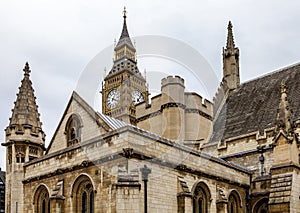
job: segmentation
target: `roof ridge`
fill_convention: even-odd
[[[288,66],[277,69],[272,71],[268,73],[266,73],[262,75],[246,81],[242,83],[241,82],[241,86],[245,84],[249,83],[253,81],[255,81],[259,79],[261,79],[268,76],[284,71],[289,69],[300,65],[300,62],[297,62]]]

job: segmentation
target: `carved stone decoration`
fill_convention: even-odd
[[[56,185],[53,190],[53,192],[50,198],[51,199],[62,199],[64,200],[65,198],[63,194],[63,189],[64,181],[62,180],[63,181],[59,181]]]
[[[218,203],[219,202],[227,202],[226,194],[224,192],[224,188],[220,187],[222,186],[217,185],[216,188],[217,194],[217,198],[216,202]]]
[[[123,148],[123,151],[125,158],[129,158],[128,159],[132,157],[133,153],[133,148]]]

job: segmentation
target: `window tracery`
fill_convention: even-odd
[[[37,190],[34,197],[34,201],[35,211],[38,213],[50,213],[50,202],[49,195],[48,191],[46,187],[42,185]]]
[[[209,212],[210,196],[210,192],[207,186],[202,182],[200,183],[198,183],[194,191],[193,198],[193,213],[207,213]]]
[[[241,212],[240,207],[240,198],[237,192],[233,191],[232,191],[229,196],[228,200],[228,204],[227,209],[228,213],[237,213]]]
[[[90,179],[87,176],[83,175],[76,180],[76,181],[73,188],[73,198],[74,206],[76,206],[76,212],[83,213],[94,213],[94,191],[93,186]]]
[[[77,115],[73,114],[74,115],[71,115],[67,122],[66,126],[65,131],[67,142],[67,146],[71,146],[76,144],[80,142],[81,134],[81,123],[79,118]]]
[[[260,200],[259,200],[254,207],[254,208],[253,212],[256,213],[266,213],[270,212],[268,210],[268,198],[264,198]]]

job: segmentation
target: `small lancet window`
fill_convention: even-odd
[[[73,114],[74,115],[71,115],[66,125],[65,133],[66,135],[67,142],[67,146],[71,146],[77,144],[79,141],[80,143],[81,133],[81,124],[80,120],[78,116]]]
[[[23,153],[17,153],[16,156],[16,163],[24,163],[25,161],[25,154]]]

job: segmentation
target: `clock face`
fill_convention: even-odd
[[[132,93],[132,101],[134,105],[135,105],[144,101],[144,98],[141,92],[137,90],[134,90]]]
[[[116,107],[120,100],[120,92],[118,90],[114,89],[115,90],[112,90],[108,93],[107,100],[106,100],[108,108],[112,109]]]

